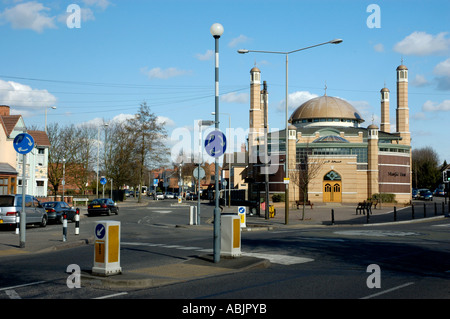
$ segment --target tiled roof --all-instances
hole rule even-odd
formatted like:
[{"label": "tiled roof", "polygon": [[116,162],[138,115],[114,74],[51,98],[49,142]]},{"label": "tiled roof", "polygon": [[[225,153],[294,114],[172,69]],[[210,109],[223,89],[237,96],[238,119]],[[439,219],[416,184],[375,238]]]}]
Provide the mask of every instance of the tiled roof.
[{"label": "tiled roof", "polygon": [[9,136],[12,132],[17,123],[21,117],[21,115],[10,115],[8,116],[0,116],[0,122],[2,125],[4,129],[7,136]]},{"label": "tiled roof", "polygon": [[48,136],[45,131],[36,131],[28,130],[27,133],[31,135],[33,138],[35,142],[35,145],[42,146],[51,146]]}]

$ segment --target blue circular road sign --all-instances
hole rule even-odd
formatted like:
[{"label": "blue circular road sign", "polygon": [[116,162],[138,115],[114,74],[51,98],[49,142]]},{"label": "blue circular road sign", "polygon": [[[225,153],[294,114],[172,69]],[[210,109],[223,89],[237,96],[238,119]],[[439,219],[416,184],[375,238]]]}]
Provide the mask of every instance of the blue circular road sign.
[{"label": "blue circular road sign", "polygon": [[35,142],[32,136],[26,133],[22,133],[17,135],[14,139],[13,144],[14,148],[18,153],[22,154],[26,154],[30,152],[34,147]]},{"label": "blue circular road sign", "polygon": [[103,186],[104,185],[107,183],[107,179],[104,177],[103,176],[100,180],[100,182]]},{"label": "blue circular road sign", "polygon": [[227,144],[226,139],[224,133],[218,130],[213,130],[215,131],[210,132],[207,136],[204,143],[206,152],[211,156],[216,158],[222,156],[225,152]]},{"label": "blue circular road sign", "polygon": [[103,239],[105,235],[106,231],[106,229],[104,225],[100,223],[96,225],[95,232],[95,236],[99,239]]}]

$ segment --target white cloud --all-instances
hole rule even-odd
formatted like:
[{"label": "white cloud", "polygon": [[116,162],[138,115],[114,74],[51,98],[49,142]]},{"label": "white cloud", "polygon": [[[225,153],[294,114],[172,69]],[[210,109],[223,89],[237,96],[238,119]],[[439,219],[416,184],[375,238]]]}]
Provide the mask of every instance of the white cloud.
[{"label": "white cloud", "polygon": [[186,70],[182,70],[172,67],[166,69],[162,69],[158,67],[150,69],[149,71],[147,67],[143,67],[145,68],[141,68],[141,72],[146,75],[151,79],[157,78],[158,79],[167,79],[169,78],[190,74],[193,72]]},{"label": "white cloud", "polygon": [[450,76],[450,58],[449,58],[444,61],[443,61],[436,65],[436,66],[434,69],[434,73],[438,75],[446,76]]},{"label": "white cloud", "polygon": [[104,10],[109,6],[111,5],[110,1],[108,0],[83,0],[84,3],[89,6],[95,6],[99,7]]},{"label": "white cloud", "polygon": [[235,47],[239,44],[248,42],[250,39],[246,36],[241,34],[237,37],[232,39],[228,44],[229,47]]},{"label": "white cloud", "polygon": [[440,111],[450,111],[450,100],[444,100],[444,101],[440,103],[437,103],[427,100],[422,107],[422,110],[425,111],[431,112]]},{"label": "white cloud", "polygon": [[166,126],[173,127],[175,126],[175,122],[171,119],[167,117],[163,116],[157,116],[157,123],[160,124],[164,124]]},{"label": "white cloud", "polygon": [[41,3],[34,1],[29,2],[21,3],[14,7],[5,9],[3,12],[0,12],[0,22],[10,23],[13,29],[30,29],[40,33],[47,28],[56,28],[54,21],[56,17],[51,17],[46,13],[51,10],[45,6]]},{"label": "white cloud", "polygon": [[[318,97],[318,95],[311,93],[307,91],[298,91],[288,95],[288,106],[289,112],[293,111],[294,110],[302,104],[307,101],[313,98]],[[285,100],[282,101],[278,103],[277,110],[280,111],[285,111]]]},{"label": "white cloud", "polygon": [[374,50],[377,52],[384,52],[384,45],[380,43],[375,45],[374,46]]},{"label": "white cloud", "polygon": [[196,58],[199,60],[203,61],[210,60],[214,55],[214,51],[212,50],[208,50],[204,53],[206,54],[199,54],[201,53],[196,54]]},{"label": "white cloud", "polygon": [[249,99],[248,93],[241,93],[231,92],[221,96],[221,101],[229,103],[239,103],[244,104],[248,103],[248,99]]},{"label": "white cloud", "polygon": [[422,56],[436,54],[444,53],[450,51],[450,39],[446,39],[447,32],[441,32],[435,36],[425,32],[421,32],[415,31],[399,42],[394,46],[394,51],[402,54]]},{"label": "white cloud", "polygon": [[428,85],[429,83],[423,75],[417,74],[413,80],[411,81],[411,85],[417,87],[422,87]]},{"label": "white cloud", "polygon": [[15,114],[21,114],[25,116],[38,110],[42,110],[46,107],[54,106],[58,99],[46,90],[42,90],[34,89],[29,86],[12,81],[6,81],[0,80],[0,104],[7,105],[11,107]]}]

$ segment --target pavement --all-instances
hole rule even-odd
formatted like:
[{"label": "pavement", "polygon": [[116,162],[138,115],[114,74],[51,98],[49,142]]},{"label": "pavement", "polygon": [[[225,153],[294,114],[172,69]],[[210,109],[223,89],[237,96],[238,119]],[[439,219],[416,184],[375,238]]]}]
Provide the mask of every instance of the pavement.
[{"label": "pavement", "polygon": [[[424,209],[424,202],[415,202],[414,207],[414,220],[411,207],[395,207],[385,204],[381,207],[373,208],[368,220],[366,214],[356,214],[356,204],[315,204],[313,208],[306,206],[303,215],[303,209],[294,207],[289,210],[289,216],[287,224],[283,204],[275,204],[276,213],[273,218],[265,219],[263,211],[260,216],[246,216],[246,227],[242,228],[242,232],[257,231],[269,231],[277,229],[297,229],[317,227],[339,227],[346,226],[367,227],[398,223],[422,222],[432,219],[437,219],[449,217],[449,205],[442,206],[441,202],[433,203],[427,203]],[[262,267],[269,267],[271,263],[267,260],[243,254],[238,257],[221,256],[220,262],[214,263],[212,254],[196,255],[189,259],[169,264],[153,267],[134,269],[128,267],[125,260],[121,260],[122,273],[116,275],[102,276],[92,274],[90,270],[81,270],[81,285],[100,287],[111,289],[127,289],[157,287],[202,278]],[[31,230],[27,227],[25,247],[20,248],[20,235],[15,234],[15,229],[6,230],[0,229],[0,258],[8,256],[44,253],[86,245],[94,245],[94,234],[85,227],[80,227],[78,236],[74,234],[75,228],[75,223],[69,221],[66,241],[63,240],[62,227],[50,225],[41,230]],[[194,230],[199,227],[214,229],[210,219],[202,225],[175,225]],[[135,201],[126,201],[118,205],[122,207],[140,205]],[[222,213],[237,212],[237,207],[225,207]],[[84,214],[86,209],[81,209],[81,218],[87,218]],[[188,202],[181,205],[189,205]]]}]

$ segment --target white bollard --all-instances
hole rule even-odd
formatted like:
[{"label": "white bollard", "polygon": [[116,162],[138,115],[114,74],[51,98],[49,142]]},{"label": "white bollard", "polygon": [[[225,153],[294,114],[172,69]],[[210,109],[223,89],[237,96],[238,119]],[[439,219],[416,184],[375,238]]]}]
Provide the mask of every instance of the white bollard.
[{"label": "white bollard", "polygon": [[16,229],[15,233],[18,234],[19,234],[20,217],[19,213],[16,213]]},{"label": "white bollard", "polygon": [[75,222],[75,235],[79,235],[79,226],[80,214],[79,216],[80,212],[78,208],[76,209]]},{"label": "white bollard", "polygon": [[63,217],[63,242],[67,241],[67,216],[64,212]]}]

